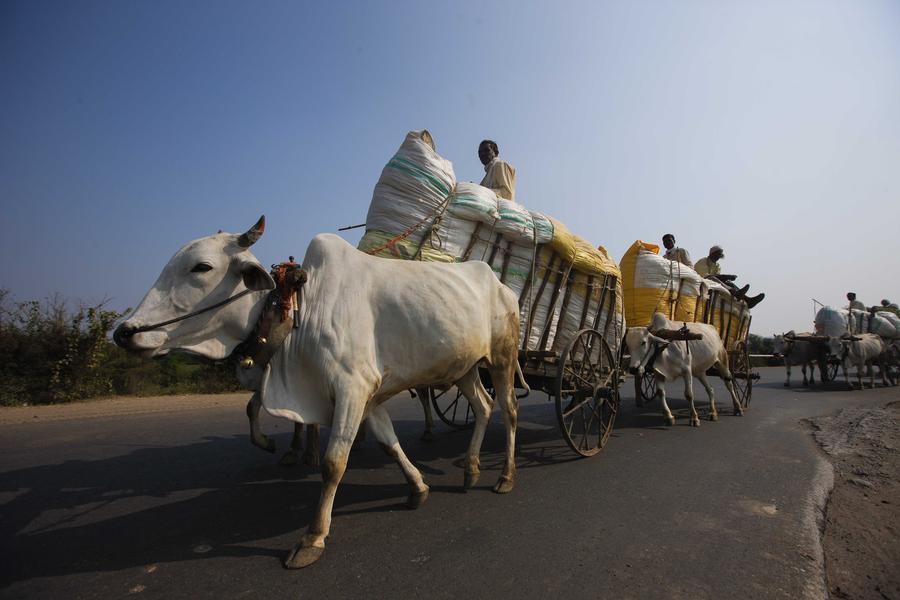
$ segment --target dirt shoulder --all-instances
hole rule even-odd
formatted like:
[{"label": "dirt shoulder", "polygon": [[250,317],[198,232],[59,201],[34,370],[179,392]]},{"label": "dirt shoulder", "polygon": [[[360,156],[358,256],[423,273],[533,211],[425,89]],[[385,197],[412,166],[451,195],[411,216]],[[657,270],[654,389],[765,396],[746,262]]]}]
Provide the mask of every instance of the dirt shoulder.
[{"label": "dirt shoulder", "polygon": [[243,408],[252,394],[248,392],[225,394],[151,396],[145,397],[115,397],[63,404],[14,407],[0,407],[0,425],[31,423],[80,419],[113,418],[120,416],[207,409],[214,406],[233,406]]},{"label": "dirt shoulder", "polygon": [[815,439],[828,456],[834,466],[834,488],[827,506],[823,544],[828,591],[832,598],[873,599],[900,599],[900,401],[892,401],[880,407],[868,408],[845,408],[833,415],[812,419]]}]

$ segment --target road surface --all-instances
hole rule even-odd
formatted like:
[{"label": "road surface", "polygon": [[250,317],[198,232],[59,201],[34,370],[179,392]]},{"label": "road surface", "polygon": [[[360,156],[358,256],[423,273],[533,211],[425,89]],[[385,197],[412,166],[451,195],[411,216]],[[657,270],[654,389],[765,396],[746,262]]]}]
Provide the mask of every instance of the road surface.
[{"label": "road surface", "polygon": [[[0,412],[0,598],[390,598],[405,597],[816,598],[825,596],[817,511],[828,489],[831,471],[804,420],[842,407],[875,404],[897,396],[896,388],[847,393],[841,388],[785,390],[780,369],[763,369],[748,414],[734,418],[723,385],[715,381],[721,421],[690,429],[680,388],[668,388],[677,425],[666,427],[655,403],[636,409],[630,380],[623,387],[623,401],[616,428],[604,452],[590,459],[575,459],[558,435],[553,404],[536,392],[521,405],[517,461],[520,479],[511,495],[491,494],[502,460],[503,428],[496,410],[485,440],[479,487],[462,494],[462,459],[469,434],[438,426],[434,442],[419,441],[423,421],[417,401],[400,397],[389,404],[401,442],[432,488],[429,500],[416,512],[402,507],[407,491],[401,472],[372,442],[354,454],[337,496],[328,549],[320,562],[303,571],[285,571],[280,562],[311,518],[319,497],[320,475],[303,467],[277,467],[276,458],[250,446],[243,407],[248,395],[160,400],[155,406],[125,401],[92,402],[56,410],[6,409]],[[284,450],[288,444],[291,424],[266,416],[262,424]],[[700,411],[706,411],[703,389],[697,386]]]}]

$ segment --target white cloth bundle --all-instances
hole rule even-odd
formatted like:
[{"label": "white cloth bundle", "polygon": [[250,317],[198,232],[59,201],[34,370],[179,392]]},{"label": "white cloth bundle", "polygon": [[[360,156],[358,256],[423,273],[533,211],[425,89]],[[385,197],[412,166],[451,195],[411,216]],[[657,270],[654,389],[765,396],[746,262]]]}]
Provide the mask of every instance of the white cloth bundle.
[{"label": "white cloth bundle", "polygon": [[473,221],[479,221],[488,225],[493,225],[500,217],[498,209],[498,198],[495,191],[477,184],[466,182],[459,182],[450,197],[447,212],[457,217]]},{"label": "white cloth bundle", "polygon": [[366,221],[366,230],[376,230],[396,234],[400,234],[412,230],[407,239],[414,242],[420,241],[427,230],[431,221],[444,210],[446,202],[456,184],[452,163],[435,152],[433,139],[427,130],[410,132],[395,154],[384,168],[374,190]]}]

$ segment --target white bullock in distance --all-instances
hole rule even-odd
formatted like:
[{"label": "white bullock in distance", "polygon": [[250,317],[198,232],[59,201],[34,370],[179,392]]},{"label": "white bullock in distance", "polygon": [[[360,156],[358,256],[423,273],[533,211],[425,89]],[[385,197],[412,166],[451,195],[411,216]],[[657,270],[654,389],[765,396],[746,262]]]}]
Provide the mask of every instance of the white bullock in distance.
[{"label": "white bullock in distance", "polygon": [[[859,390],[863,390],[863,372],[868,368],[871,389],[875,387],[874,371],[872,365],[877,364],[881,373],[882,383],[885,387],[889,385],[887,359],[890,353],[890,346],[879,336],[872,333],[863,333],[829,338],[828,345],[831,354],[840,358],[840,363],[845,381],[852,391],[853,386],[849,379],[848,366],[856,366]],[[895,382],[890,381],[891,386]]]},{"label": "white bullock in distance", "polygon": [[743,410],[736,396],[728,363],[728,356],[717,330],[711,325],[700,323],[686,323],[689,334],[701,335],[700,339],[687,341],[663,339],[660,335],[675,336],[680,328],[680,322],[670,322],[662,313],[656,313],[649,327],[631,327],[627,329],[625,343],[630,354],[629,371],[637,377],[641,377],[646,369],[653,369],[657,383],[657,395],[660,399],[664,414],[670,426],[675,423],[675,419],[666,403],[664,383],[679,378],[685,379],[685,397],[690,405],[690,426],[699,426],[699,417],[694,405],[692,377],[697,377],[707,392],[710,402],[710,421],[716,421],[718,416],[713,390],[707,379],[707,370],[716,366],[732,398],[735,415],[743,415]]},{"label": "white bullock in distance", "polygon": [[[324,234],[312,239],[302,265],[308,277],[301,290],[298,327],[290,333],[280,351],[273,356],[260,384],[261,403],[270,413],[300,423],[330,425],[331,433],[322,465],[323,489],[315,518],[285,562],[287,568],[302,568],[321,558],[329,531],[335,492],[347,466],[349,450],[364,418],[384,450],[398,462],[411,488],[408,504],[413,509],[423,504],[430,490],[401,448],[383,402],[410,388],[456,384],[472,405],[476,422],[467,454],[464,485],[467,489],[477,482],[480,472],[479,454],[493,401],[479,380],[478,365],[488,368],[503,413],[507,434],[505,464],[494,491],[502,494],[513,489],[515,474],[514,451],[517,414],[514,380],[518,371],[519,310],[516,294],[500,283],[489,266],[481,262],[447,264],[392,260],[367,256],[336,235]],[[132,316],[116,329],[115,340],[124,347],[149,358],[179,350],[218,360],[226,357],[252,333],[268,291],[275,287],[272,278],[247,248],[261,236],[265,221],[261,220],[243,235],[220,233],[190,242],[174,255]]]},{"label": "white bullock in distance", "polygon": [[[800,366],[803,378],[802,385],[807,386],[814,383],[814,368],[813,363],[820,359],[820,348],[815,344],[803,341],[804,337],[815,335],[808,332],[796,334],[793,330],[783,335],[774,335],[773,356],[777,358],[782,358],[786,369],[785,387],[790,387],[791,371],[791,366]],[[809,376],[807,379],[807,366],[809,370]]]}]

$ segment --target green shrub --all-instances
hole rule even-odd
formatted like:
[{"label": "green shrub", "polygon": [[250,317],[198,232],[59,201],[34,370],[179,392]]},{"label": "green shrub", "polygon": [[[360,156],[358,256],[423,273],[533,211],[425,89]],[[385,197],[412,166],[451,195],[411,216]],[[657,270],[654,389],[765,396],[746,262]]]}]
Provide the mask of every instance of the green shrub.
[{"label": "green shrub", "polygon": [[130,354],[114,345],[108,338],[117,321],[127,314],[104,309],[105,302],[92,306],[80,306],[72,312],[59,297],[52,297],[43,302],[31,301],[12,303],[7,290],[0,289],[0,405],[35,404],[65,402],[107,395],[153,395],[187,393],[218,393],[241,389],[235,377],[233,364],[229,361],[211,364],[183,355],[169,355],[157,360],[147,360]]}]

